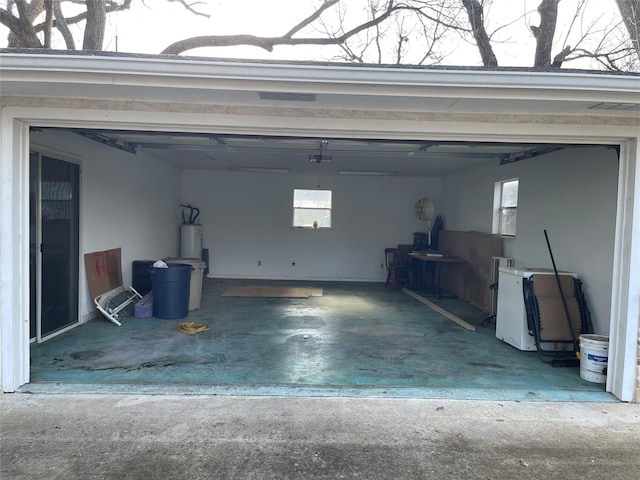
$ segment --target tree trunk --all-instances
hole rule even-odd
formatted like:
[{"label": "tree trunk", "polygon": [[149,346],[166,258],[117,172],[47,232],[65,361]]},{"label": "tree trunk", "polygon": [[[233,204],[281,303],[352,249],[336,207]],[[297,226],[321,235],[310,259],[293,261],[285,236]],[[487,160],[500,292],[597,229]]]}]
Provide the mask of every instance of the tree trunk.
[{"label": "tree trunk", "polygon": [[462,0],[462,3],[467,12],[473,35],[482,59],[484,67],[494,67],[498,66],[497,59],[491,45],[491,41],[486,31],[484,23],[484,14],[483,7],[479,0]]},{"label": "tree trunk", "polygon": [[[8,2],[6,10],[0,8],[0,19],[1,23],[9,28],[11,32],[8,38],[8,46],[11,48],[42,48],[42,44],[39,39],[33,24],[34,19],[44,10],[44,0],[35,0],[28,4],[23,0],[15,0],[15,2]],[[20,17],[14,17],[10,12],[13,3],[15,3]]]},{"label": "tree trunk", "polygon": [[561,0],[542,0],[537,9],[540,15],[540,27],[530,26],[536,41],[536,49],[534,61],[534,67],[549,68],[551,65],[551,55],[557,20],[558,5]]},{"label": "tree trunk", "polygon": [[640,0],[616,0],[617,4],[626,27],[631,41],[635,50],[640,58]]},{"label": "tree trunk", "polygon": [[104,39],[106,20],[106,0],[93,0],[87,3],[87,18],[83,42],[83,50],[96,51],[101,51]]},{"label": "tree trunk", "polygon": [[54,9],[53,0],[45,0],[45,19],[44,42],[44,48],[51,49],[52,47],[52,34],[54,14]]}]

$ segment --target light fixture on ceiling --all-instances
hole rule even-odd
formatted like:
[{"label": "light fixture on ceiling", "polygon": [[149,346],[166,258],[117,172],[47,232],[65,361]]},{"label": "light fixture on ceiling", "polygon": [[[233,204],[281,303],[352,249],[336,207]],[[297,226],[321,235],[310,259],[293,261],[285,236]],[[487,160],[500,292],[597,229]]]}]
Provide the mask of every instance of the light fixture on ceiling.
[{"label": "light fixture on ceiling", "polygon": [[373,176],[395,176],[399,172],[393,171],[378,171],[356,170],[339,170],[337,173],[340,175],[350,175]]},{"label": "light fixture on ceiling", "polygon": [[332,155],[323,154],[323,152],[328,146],[329,142],[326,140],[321,140],[319,147],[319,154],[310,154],[308,157],[311,163],[329,163],[332,159]]},{"label": "light fixture on ceiling", "polygon": [[259,167],[231,167],[230,169],[233,171],[243,172],[266,173],[272,173],[287,174],[291,171],[286,168],[281,168]]}]

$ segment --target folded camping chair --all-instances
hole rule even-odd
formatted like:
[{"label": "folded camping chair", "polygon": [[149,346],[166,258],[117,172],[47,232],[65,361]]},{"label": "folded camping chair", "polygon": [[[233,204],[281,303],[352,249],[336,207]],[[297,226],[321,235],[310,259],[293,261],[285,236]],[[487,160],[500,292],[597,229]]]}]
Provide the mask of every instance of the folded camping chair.
[{"label": "folded camping chair", "polygon": [[[539,356],[544,361],[556,362],[570,359],[575,360],[578,349],[578,337],[582,334],[592,333],[592,323],[582,290],[580,281],[571,275],[560,274],[557,279],[555,275],[544,275],[540,274],[525,278],[523,284],[523,292],[528,324],[529,334],[533,335]],[[562,291],[571,322],[572,329],[569,324],[558,285],[558,278],[562,287]],[[567,349],[563,350],[554,349],[554,344],[565,344]]]}]

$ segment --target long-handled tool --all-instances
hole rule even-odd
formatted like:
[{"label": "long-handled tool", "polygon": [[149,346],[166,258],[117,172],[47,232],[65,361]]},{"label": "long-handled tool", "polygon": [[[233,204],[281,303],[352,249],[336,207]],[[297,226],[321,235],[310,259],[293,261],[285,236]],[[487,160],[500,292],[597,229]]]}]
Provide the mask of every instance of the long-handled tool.
[{"label": "long-handled tool", "polygon": [[580,353],[579,346],[571,318],[566,301],[563,291],[560,279],[550,244],[546,229],[545,228],[544,233],[552,263],[557,284],[562,302],[563,307],[564,311],[572,338],[573,341],[575,354],[577,359],[581,358],[580,357]]}]

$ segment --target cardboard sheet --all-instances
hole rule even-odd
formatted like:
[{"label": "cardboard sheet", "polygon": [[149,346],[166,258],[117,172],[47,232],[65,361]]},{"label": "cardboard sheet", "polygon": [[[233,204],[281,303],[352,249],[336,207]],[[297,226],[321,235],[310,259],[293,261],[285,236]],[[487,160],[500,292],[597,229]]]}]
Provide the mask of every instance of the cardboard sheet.
[{"label": "cardboard sheet", "polygon": [[85,269],[90,293],[92,300],[98,296],[116,288],[122,286],[121,253],[121,248],[111,250],[89,253],[84,255]]},{"label": "cardboard sheet", "polygon": [[244,286],[231,287],[224,292],[221,296],[234,297],[281,298],[308,298],[311,296],[323,296],[323,288],[307,287],[268,286],[256,286],[248,285]]},{"label": "cardboard sheet", "polygon": [[498,235],[472,231],[452,231],[444,230],[439,233],[439,249],[447,254],[459,257],[467,261],[465,265],[446,264],[442,265],[440,283],[441,288],[446,292],[450,293],[480,309],[486,309],[490,304],[490,294],[491,262],[492,256],[502,256],[502,237]]}]

